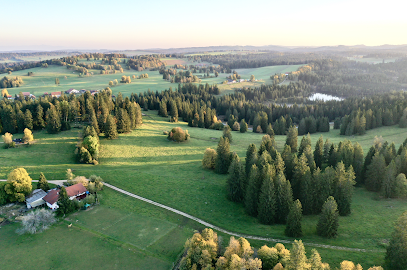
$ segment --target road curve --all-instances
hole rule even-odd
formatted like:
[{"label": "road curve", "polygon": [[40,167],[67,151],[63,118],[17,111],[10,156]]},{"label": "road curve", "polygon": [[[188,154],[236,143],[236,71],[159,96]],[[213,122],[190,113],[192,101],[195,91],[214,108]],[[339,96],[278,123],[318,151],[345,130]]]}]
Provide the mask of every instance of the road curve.
[{"label": "road curve", "polygon": [[[293,241],[281,239],[268,238],[231,232],[211,224],[205,221],[193,216],[186,213],[170,207],[156,202],[137,195],[129,192],[107,183],[104,183],[104,186],[108,187],[121,193],[142,201],[146,202],[170,211],[188,218],[197,222],[207,227],[226,234],[237,237],[243,237],[247,239],[259,240],[264,241],[277,242],[287,244],[293,243]],[[379,253],[386,252],[383,250],[372,250],[353,248],[337,246],[327,245],[312,243],[303,243],[304,245],[309,246],[323,248],[339,250],[357,252],[375,252]]]}]

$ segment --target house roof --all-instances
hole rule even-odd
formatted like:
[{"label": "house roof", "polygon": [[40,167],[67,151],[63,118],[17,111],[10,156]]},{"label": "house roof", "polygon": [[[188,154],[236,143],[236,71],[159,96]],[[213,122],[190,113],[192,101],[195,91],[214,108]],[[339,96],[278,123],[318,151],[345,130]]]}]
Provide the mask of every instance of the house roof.
[{"label": "house roof", "polygon": [[23,92],[21,93],[25,96],[29,96],[32,94],[29,92]]},{"label": "house roof", "polygon": [[66,188],[67,193],[69,197],[76,196],[80,194],[82,194],[86,192],[88,190],[80,183],[73,185]]},{"label": "house roof", "polygon": [[52,92],[51,95],[61,95],[62,94],[60,90],[59,92]]},{"label": "house roof", "polygon": [[47,195],[44,198],[43,196],[43,200],[52,205],[53,204],[58,201],[59,196],[58,193],[59,195],[59,190],[54,189],[50,191],[49,191]]},{"label": "house roof", "polygon": [[31,203],[37,200],[41,199],[48,194],[43,190],[41,189],[35,189],[30,196],[31,197],[26,198],[26,202],[30,204]]}]

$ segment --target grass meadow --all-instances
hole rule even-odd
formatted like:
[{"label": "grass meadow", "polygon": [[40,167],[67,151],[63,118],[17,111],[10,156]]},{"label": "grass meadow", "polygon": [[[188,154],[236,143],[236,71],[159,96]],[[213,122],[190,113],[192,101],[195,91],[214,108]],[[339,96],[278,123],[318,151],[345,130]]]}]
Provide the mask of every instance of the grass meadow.
[{"label": "grass meadow", "polygon": [[[126,70],[122,73],[100,75],[100,70],[88,70],[95,75],[79,77],[77,73],[63,66],[50,65],[48,68],[39,67],[25,70],[16,71],[9,75],[4,75],[9,77],[20,76],[24,82],[20,87],[12,88],[7,89],[10,95],[18,94],[21,92],[29,92],[37,96],[47,93],[61,91],[65,91],[71,88],[79,89],[94,90],[103,89],[109,86],[109,81],[119,80],[119,84],[110,88],[116,96],[120,92],[125,96],[130,96],[131,93],[142,93],[149,89],[152,91],[161,91],[166,89],[179,87],[177,83],[172,83],[162,79],[162,75],[157,71],[144,71]],[[234,89],[251,86],[257,86],[263,83],[272,83],[269,77],[277,73],[297,70],[302,65],[283,65],[281,66],[271,66],[253,69],[239,69],[235,70],[242,76],[242,79],[249,79],[252,74],[262,82],[250,83],[238,83],[231,85],[223,85],[222,83],[230,74],[224,73],[220,73],[218,78],[202,78],[201,83],[218,84],[221,91],[225,93],[229,93],[234,91]],[[149,74],[149,78],[145,79],[132,79],[132,83],[126,84],[120,83],[122,76],[138,76],[145,73]],[[170,58],[163,58],[162,60],[168,62],[168,65],[181,64],[196,64],[182,59]],[[55,85],[55,78],[59,78],[60,84]],[[28,72],[33,72],[33,76],[27,76]],[[101,61],[92,60],[88,63],[94,62],[96,63]],[[87,62],[85,59],[79,62]],[[197,75],[204,75],[198,72]],[[208,65],[211,63],[203,63]]]},{"label": "grass meadow", "polygon": [[[170,123],[167,118],[158,117],[156,111],[148,111],[143,118],[144,125],[139,129],[127,134],[121,134],[118,140],[106,140],[101,137],[100,165],[75,164],[73,152],[80,130],[74,129],[53,135],[44,132],[34,132],[36,143],[29,147],[22,146],[12,149],[0,149],[0,179],[6,178],[9,172],[16,167],[24,167],[33,179],[38,179],[39,173],[43,171],[48,180],[65,178],[66,169],[71,168],[74,174],[88,176],[95,174],[100,176],[107,182],[139,195],[185,212],[228,230],[246,234],[293,240],[284,236],[284,225],[261,225],[256,219],[245,214],[243,205],[231,202],[226,199],[226,175],[219,175],[202,168],[201,163],[204,151],[208,147],[216,149],[221,131],[186,127],[186,123]],[[106,188],[102,193],[102,206],[72,215],[68,217],[74,225],[72,230],[80,243],[82,238],[89,238],[89,249],[99,254],[111,250],[119,250],[130,247],[135,257],[122,262],[131,264],[141,254],[162,263],[163,269],[170,267],[182,250],[183,242],[191,236],[194,229],[202,229],[201,225],[180,216],[125,196]],[[317,216],[305,216],[303,220],[304,242],[308,242],[380,251],[378,252],[357,253],[319,248],[324,261],[336,266],[345,259],[360,263],[365,267],[383,264],[385,246],[393,230],[393,223],[401,213],[407,209],[405,200],[381,200],[376,195],[361,188],[356,188],[352,206],[352,215],[340,218],[339,236],[335,239],[325,239],[316,235]],[[379,135],[390,142],[394,141],[397,147],[402,143],[407,135],[406,129],[401,129],[396,126],[373,129],[362,136],[345,137],[339,135],[339,130],[332,130],[328,133],[318,133],[311,136],[314,145],[321,134],[335,143],[345,139],[360,143],[366,154],[372,144],[375,136]],[[7,233],[7,243],[16,248],[28,249],[37,243],[39,248],[60,231],[67,230],[65,225],[61,224],[41,234],[34,236],[18,236],[11,232],[16,225],[11,225],[0,229],[0,239]],[[248,146],[252,142],[260,145],[262,135],[251,132],[246,133],[232,132],[233,138],[232,148],[243,160]],[[168,141],[162,132],[178,126],[189,131],[191,138],[187,143],[176,143]],[[277,148],[282,151],[286,136],[276,136]],[[103,242],[105,246],[100,250],[91,248],[94,242]],[[87,248],[77,244],[74,250],[80,253],[86,252]],[[251,241],[255,247],[260,247],[265,242]],[[108,256],[113,260],[118,256],[115,252]],[[59,258],[58,251],[54,251],[55,258]],[[10,253],[0,248],[1,253]]]}]

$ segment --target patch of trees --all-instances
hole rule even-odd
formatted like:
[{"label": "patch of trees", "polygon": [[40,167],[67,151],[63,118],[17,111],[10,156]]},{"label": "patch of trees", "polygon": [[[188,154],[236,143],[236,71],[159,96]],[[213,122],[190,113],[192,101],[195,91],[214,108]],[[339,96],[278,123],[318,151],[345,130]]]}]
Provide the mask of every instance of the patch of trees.
[{"label": "patch of trees", "polygon": [[[219,269],[222,270],[231,269],[252,270],[256,269],[273,270],[293,269],[294,270],[317,269],[326,270],[331,269],[329,264],[322,262],[322,258],[316,249],[311,249],[311,255],[308,259],[303,242],[295,240],[292,245],[292,247],[289,251],[283,244],[278,243],[273,247],[269,247],[265,245],[258,249],[253,248],[245,238],[241,237],[237,239],[231,236],[228,243],[224,243],[223,239],[212,230],[207,228],[200,232],[196,232],[191,238],[186,241],[184,255],[181,260],[178,269],[183,270]],[[350,261],[344,260],[340,265],[340,270],[355,269],[363,269],[360,264],[356,265]],[[383,270],[383,267],[370,267],[369,270]],[[406,268],[397,268],[401,270]]]},{"label": "patch of trees", "polygon": [[178,71],[177,70],[176,68],[170,68],[166,70],[164,69],[160,69],[160,74],[163,74],[163,79],[166,80],[170,81],[172,83],[198,83],[202,81],[197,77],[197,76],[193,74],[193,72],[189,70],[183,71],[182,70]]},{"label": "patch of trees", "polygon": [[54,97],[40,97],[34,100],[30,99],[25,99],[21,96],[14,101],[4,99],[0,101],[0,121],[3,133],[9,132],[10,133],[23,132],[25,128],[37,130],[45,129],[50,133],[57,133],[64,130],[69,130],[71,122],[81,122],[92,126],[97,135],[104,133],[105,137],[110,139],[117,138],[118,133],[126,133],[138,127],[142,124],[142,118],[141,109],[139,105],[127,97],[124,99],[120,92],[114,100],[109,89],[98,93],[94,96],[87,92],[80,96],[70,95],[62,95],[58,98]]},{"label": "patch of trees", "polygon": [[22,78],[18,76],[10,78],[6,76],[5,76],[1,79],[0,80],[0,87],[5,88],[11,88],[18,87],[23,84],[23,80]]},{"label": "patch of trees", "polygon": [[183,142],[189,140],[190,136],[187,129],[184,131],[183,129],[179,127],[174,127],[168,134],[168,140],[174,141],[177,142]]},{"label": "patch of trees", "polygon": [[99,150],[100,146],[99,137],[93,126],[86,126],[83,131],[81,139],[78,143],[76,147],[75,152],[76,158],[79,163],[91,164],[98,165],[98,160]]}]

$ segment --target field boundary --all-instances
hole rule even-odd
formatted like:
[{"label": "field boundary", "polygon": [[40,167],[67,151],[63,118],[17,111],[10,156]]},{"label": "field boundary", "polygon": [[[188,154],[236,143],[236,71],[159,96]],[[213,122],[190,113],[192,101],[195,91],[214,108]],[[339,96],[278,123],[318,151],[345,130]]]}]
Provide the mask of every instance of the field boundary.
[{"label": "field boundary", "polygon": [[[243,237],[249,239],[287,244],[292,244],[293,241],[282,239],[268,238],[257,236],[235,233],[237,232],[232,232],[219,227],[209,223],[203,220],[173,208],[156,202],[151,200],[129,192],[107,183],[104,183],[104,186],[108,187],[116,191],[134,198],[148,203],[170,211],[188,218],[208,227],[220,232],[233,236],[238,237]],[[302,242],[306,246],[310,246],[314,247],[330,249],[347,251],[358,252],[363,252],[384,253],[384,250],[371,250],[345,247],[312,243],[308,243]]]}]

